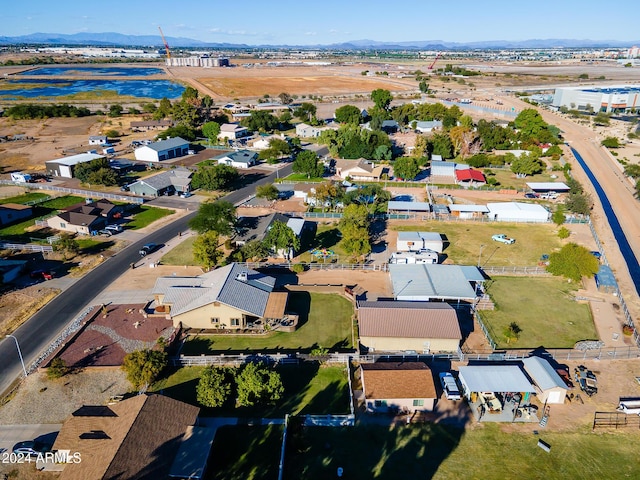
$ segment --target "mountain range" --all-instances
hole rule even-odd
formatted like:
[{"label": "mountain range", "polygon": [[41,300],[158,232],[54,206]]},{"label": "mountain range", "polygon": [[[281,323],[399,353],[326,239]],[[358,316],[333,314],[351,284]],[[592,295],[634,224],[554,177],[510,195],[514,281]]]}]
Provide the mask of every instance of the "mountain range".
[{"label": "mountain range", "polygon": [[[533,39],[521,41],[500,40],[469,42],[449,42],[438,40],[391,42],[383,42],[365,39],[334,44],[300,45],[255,45],[207,42],[181,37],[167,37],[167,41],[171,47],[184,48],[211,48],[234,49],[261,48],[294,48],[344,50],[457,50],[480,49],[519,49],[542,48],[612,48],[629,47],[640,44],[640,40],[633,42],[625,42],[613,40],[565,39]],[[35,33],[16,37],[0,36],[0,45],[48,45],[118,47],[146,47],[161,48],[163,44],[160,35],[128,35],[112,32],[102,33],[82,33],[70,34],[48,33]]]}]

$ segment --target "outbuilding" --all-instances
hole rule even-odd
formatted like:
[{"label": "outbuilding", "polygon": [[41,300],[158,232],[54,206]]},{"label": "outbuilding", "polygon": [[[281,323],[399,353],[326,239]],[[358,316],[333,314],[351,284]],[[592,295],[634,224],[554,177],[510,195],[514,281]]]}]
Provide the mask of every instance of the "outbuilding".
[{"label": "outbuilding", "polygon": [[388,263],[392,264],[437,264],[439,260],[439,256],[438,253],[432,250],[425,250],[418,252],[393,252]]},{"label": "outbuilding", "polygon": [[462,386],[464,395],[469,399],[472,399],[474,393],[492,392],[493,393],[521,393],[525,394],[525,402],[531,393],[535,393],[535,389],[520,367],[516,365],[474,365],[472,366],[463,366],[459,368],[459,379]]},{"label": "outbuilding", "polygon": [[509,222],[548,223],[551,214],[548,210],[539,204],[518,202],[502,202],[500,203],[488,203],[487,207],[489,210],[489,219],[496,221]]},{"label": "outbuilding", "polygon": [[387,209],[389,213],[396,212],[394,213],[403,212],[420,212],[429,213],[431,210],[431,204],[427,202],[399,201],[401,200],[392,200],[388,202]]},{"label": "outbuilding", "polygon": [[104,155],[102,155],[91,153],[84,153],[53,160],[47,161],[45,163],[48,175],[67,178],[74,178],[74,173],[75,167],[79,164],[93,161],[99,159],[104,158]]},{"label": "outbuilding", "polygon": [[442,236],[436,232],[420,232],[403,231],[398,232],[397,243],[397,251],[412,251],[431,250],[440,253],[444,250]]},{"label": "outbuilding", "polygon": [[528,182],[527,185],[533,192],[539,193],[550,192],[565,193],[569,191],[570,187],[563,182]]},{"label": "outbuilding", "polygon": [[102,135],[98,136],[89,136],[89,145],[103,145],[108,143],[108,139],[107,136],[103,136]]},{"label": "outbuilding", "polygon": [[189,142],[179,137],[176,137],[151,143],[138,148],[134,150],[135,159],[139,161],[152,162],[157,162],[176,158],[184,156],[188,154]]},{"label": "outbuilding", "polygon": [[608,265],[600,265],[599,269],[595,277],[597,287],[600,292],[609,293],[615,293],[618,291],[618,287],[617,282],[613,273],[611,269]]},{"label": "outbuilding", "polygon": [[464,219],[481,218],[485,216],[489,211],[486,205],[482,205],[456,204],[450,204],[448,208],[452,216],[459,217],[457,218]]},{"label": "outbuilding", "polygon": [[525,370],[529,376],[533,381],[537,396],[541,403],[545,404],[563,404],[565,399],[568,388],[564,381],[552,367],[547,360],[536,356],[524,358],[523,362]]},{"label": "outbuilding", "polygon": [[472,266],[416,264],[412,265],[396,265],[390,264],[389,268],[395,300],[422,301],[440,301],[444,300],[463,301],[473,301],[476,297],[476,284],[484,281],[484,277],[477,267]]}]

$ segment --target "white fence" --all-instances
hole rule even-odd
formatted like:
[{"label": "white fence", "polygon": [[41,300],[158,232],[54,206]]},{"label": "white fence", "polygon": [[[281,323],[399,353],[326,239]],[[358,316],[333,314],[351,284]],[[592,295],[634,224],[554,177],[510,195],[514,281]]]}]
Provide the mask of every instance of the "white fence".
[{"label": "white fence", "polygon": [[53,251],[53,247],[50,245],[26,244],[0,242],[0,249],[4,249],[13,250],[39,252],[45,253],[49,253]]}]

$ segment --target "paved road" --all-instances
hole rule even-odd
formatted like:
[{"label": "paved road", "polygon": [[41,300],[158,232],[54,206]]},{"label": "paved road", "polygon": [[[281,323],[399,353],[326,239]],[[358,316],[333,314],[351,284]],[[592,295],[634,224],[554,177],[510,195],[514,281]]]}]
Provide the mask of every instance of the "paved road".
[{"label": "paved road", "polygon": [[[87,304],[130,267],[131,263],[139,261],[138,249],[144,244],[151,242],[158,244],[163,244],[183,231],[187,230],[188,221],[195,215],[195,211],[136,241],[113,257],[109,259],[84,276],[80,281],[75,282],[33,316],[13,333],[18,340],[27,367],[34,361],[82,310],[88,306]],[[15,343],[12,339],[3,339],[0,343],[0,393],[6,391],[15,380],[21,375],[22,371]],[[224,199],[235,204],[245,199],[255,192],[257,186],[273,182],[277,173],[272,173],[239,190],[226,195]],[[291,173],[292,165],[288,164],[280,169],[279,176],[285,176]]]},{"label": "paved road", "polygon": [[61,424],[30,424],[26,425],[3,425],[0,429],[0,452],[4,450],[11,452],[14,445],[19,442],[37,439],[42,442],[47,444],[52,445],[62,426]]}]

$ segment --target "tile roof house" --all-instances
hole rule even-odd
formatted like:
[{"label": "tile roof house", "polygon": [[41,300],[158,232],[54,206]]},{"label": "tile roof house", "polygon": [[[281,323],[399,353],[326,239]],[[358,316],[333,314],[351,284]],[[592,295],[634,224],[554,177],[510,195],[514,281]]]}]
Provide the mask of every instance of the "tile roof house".
[{"label": "tile roof house", "polygon": [[158,278],[152,292],[154,296],[156,312],[163,311],[176,327],[182,324],[182,328],[211,329],[223,328],[235,330],[244,329],[257,320],[283,319],[288,296],[287,292],[275,292],[275,278],[268,276],[235,263],[228,265],[206,273],[198,277],[164,277]]},{"label": "tile roof house", "polygon": [[358,327],[361,346],[375,352],[392,352],[409,351],[422,353],[445,352],[457,352],[462,336],[457,315],[455,309],[446,303],[436,302],[404,301],[365,301],[358,304]]},{"label": "tile roof house", "polygon": [[404,362],[402,363],[383,363],[361,364],[361,379],[367,412],[384,413],[391,411],[413,412],[418,411],[433,411],[436,401],[437,395],[432,373],[425,363],[417,362]]},{"label": "tile roof house", "polygon": [[129,191],[137,195],[157,197],[169,192],[186,192],[190,190],[191,178],[194,173],[190,170],[182,167],[165,171],[152,176],[145,177],[129,185]]},{"label": "tile roof house", "polygon": [[103,199],[89,203],[82,203],[70,206],[57,215],[46,220],[49,227],[58,230],[89,235],[101,228],[117,214],[121,212],[122,208],[105,199]]},{"label": "tile roof house", "polygon": [[149,395],[145,394],[133,397],[110,406],[84,406],[73,412],[65,422],[53,446],[54,451],[68,451],[71,456],[77,451],[81,456],[81,461],[64,464],[59,480],[129,479],[168,478],[169,472],[184,435],[188,428],[196,424],[199,408],[161,395]]},{"label": "tile roof house", "polygon": [[389,167],[385,165],[377,165],[362,158],[356,160],[342,159],[336,159],[335,164],[335,171],[338,176],[343,179],[349,178],[353,180],[380,180],[383,174],[388,173]]}]

